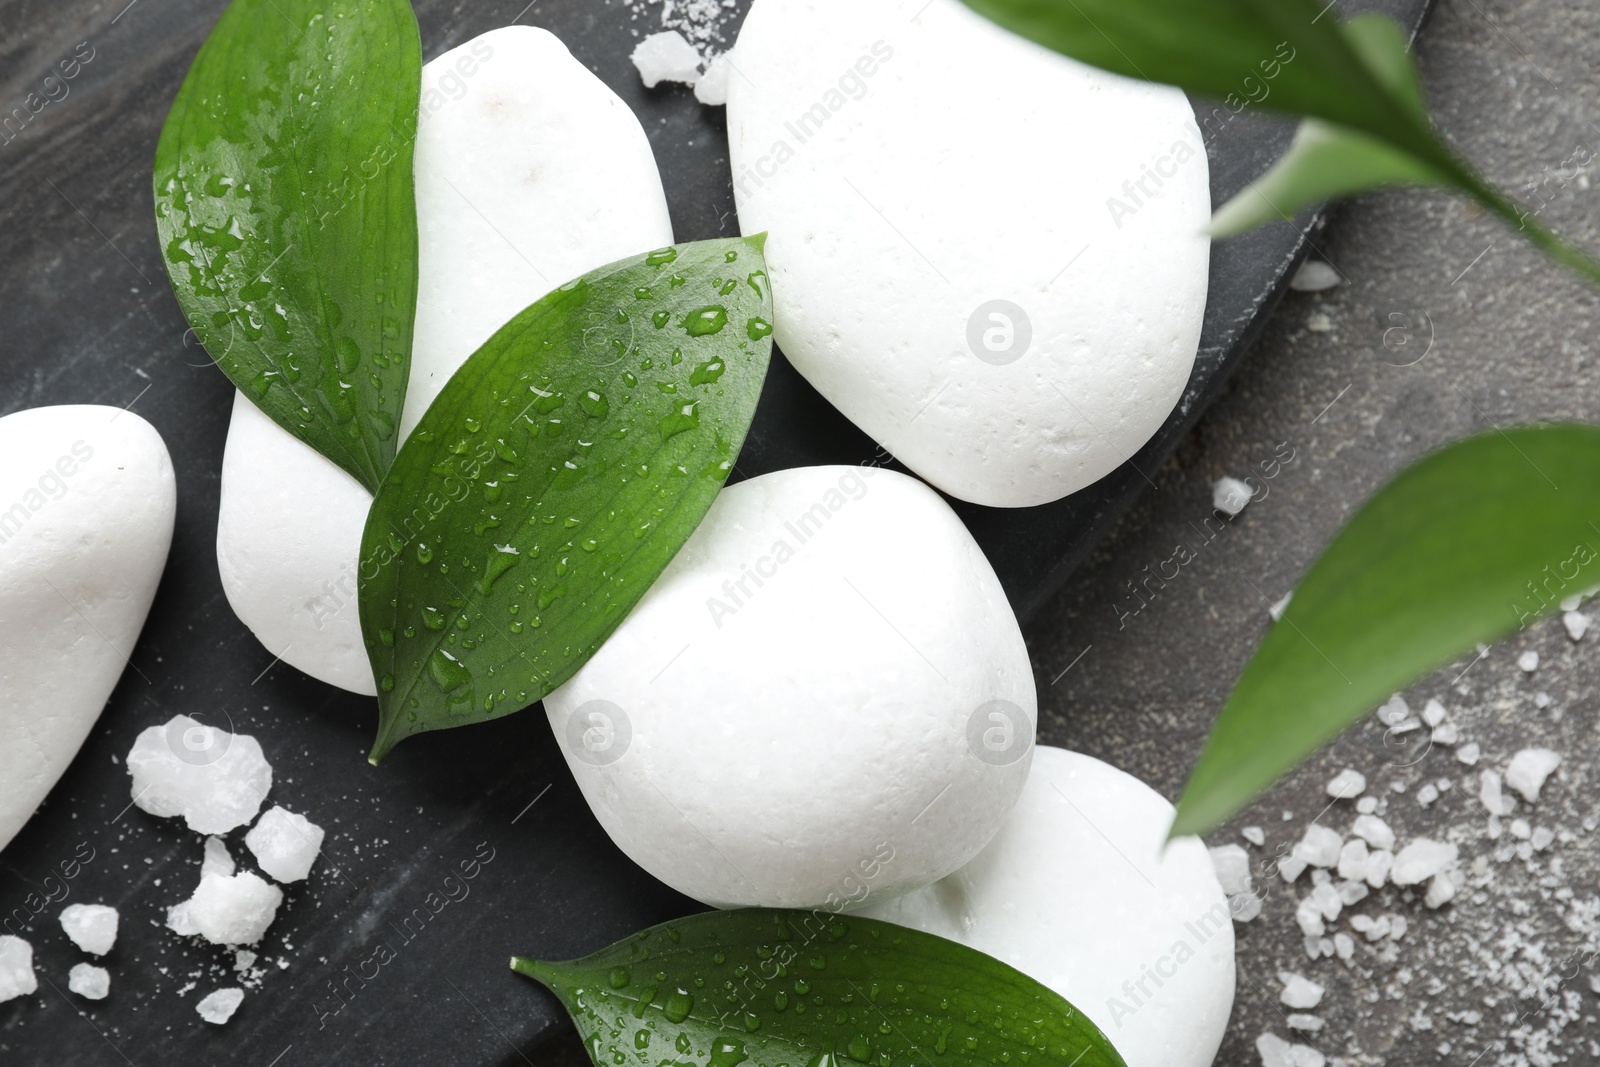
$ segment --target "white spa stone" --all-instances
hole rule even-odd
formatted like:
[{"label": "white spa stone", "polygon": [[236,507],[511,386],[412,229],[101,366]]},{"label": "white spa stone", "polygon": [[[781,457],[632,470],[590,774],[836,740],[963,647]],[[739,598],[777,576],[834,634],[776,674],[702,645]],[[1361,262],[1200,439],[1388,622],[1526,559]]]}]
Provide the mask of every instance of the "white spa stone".
[{"label": "white spa stone", "polygon": [[775,303],[775,339],[788,359],[827,399],[910,468],[950,495],[982,504],[1016,508],[1055,500],[1098,480],[1135,454],[1179,403],[1196,355],[1207,291],[1209,194],[1207,160],[1190,105],[1181,91],[1091,69],[999,28],[954,0],[756,0],[743,24],[727,89],[731,170],[742,232],[769,231],[766,253]]},{"label": "white spa stone", "polygon": [[691,538],[615,633],[574,677],[545,698],[545,709],[579,785],[605,831],[637,864],[680,892],[715,906],[845,907],[870,894],[893,895],[928,884],[961,866],[980,851],[1004,821],[1027,774],[1037,710],[1032,670],[1017,622],[990,564],[950,507],[925,484],[903,475],[866,466],[792,468],[725,488]]},{"label": "white spa stone", "polygon": [[68,985],[69,991],[90,1000],[102,1000],[108,995],[110,986],[110,976],[106,968],[80,962],[69,969]]},{"label": "white spa stone", "polygon": [[[419,233],[419,295],[409,387],[399,429],[408,434],[455,370],[503,324],[544,294],[588,270],[672,242],[670,219],[651,148],[634,114],[549,32],[516,25],[483,34],[423,66],[422,115],[414,161]],[[377,692],[360,633],[356,594],[360,538],[372,497],[355,479],[280,428],[241,394],[236,395],[223,467],[217,550],[224,589],[235,611],[272,655],[322,681],[368,696]]]},{"label": "white spa stone", "polygon": [[236,987],[217,990],[208,994],[197,1003],[196,1010],[203,1020],[209,1023],[220,1025],[227,1023],[240,1005],[244,997],[244,991]]},{"label": "white spa stone", "polygon": [[1130,1067],[1209,1067],[1221,1041],[1232,1006],[1235,983],[1234,937],[1227,904],[1204,845],[1196,838],[1182,838],[1162,849],[1175,812],[1171,804],[1140,781],[1092,757],[1039,745],[1028,782],[1000,833],[972,863],[937,883],[894,900],[869,904],[861,914],[924,930],[970,946],[1005,961],[1063,995],[1105,1032]]},{"label": "white spa stone", "polygon": [[112,407],[76,405],[34,408],[0,418],[0,698],[0,850],[20,831],[76,754],[128,664],[160,580],[171,541],[176,504],[173,466],[158,431],[136,414]]}]

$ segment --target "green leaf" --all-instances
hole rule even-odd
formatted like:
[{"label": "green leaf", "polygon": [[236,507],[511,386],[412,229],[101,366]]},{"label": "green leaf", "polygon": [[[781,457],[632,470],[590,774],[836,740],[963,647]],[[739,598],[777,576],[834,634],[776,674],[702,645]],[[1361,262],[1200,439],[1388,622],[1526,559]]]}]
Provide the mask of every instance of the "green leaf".
[{"label": "green leaf", "polygon": [[971,8],[1011,30],[1080,61],[1131,77],[1173,84],[1191,92],[1303,116],[1312,116],[1360,131],[1429,159],[1441,151],[1418,100],[1398,91],[1391,72],[1377,69],[1361,49],[1378,35],[1366,27],[1353,31],[1326,8],[1326,0],[965,0]]},{"label": "green leaf", "polygon": [[596,1067],[702,1064],[714,1067],[841,1067],[847,1063],[913,1065],[1032,1063],[1079,1067],[1122,1067],[1124,1062],[1099,1028],[1058,994],[998,960],[954,942],[884,922],[817,912],[752,909],[701,914],[655,926],[579,961],[552,964],[514,956],[511,968],[548,986],[571,1012]]},{"label": "green leaf", "polygon": [[1557,425],[1489,433],[1454,444],[1419,461],[1388,484],[1355,515],[1300,582],[1282,619],[1269,630],[1223,709],[1182,796],[1171,836],[1205,833],[1219,825],[1307,755],[1400,689],[1476,645],[1503,637],[1555,607],[1562,598],[1600,585],[1600,427]]},{"label": "green leaf", "polygon": [[408,0],[233,0],[198,54],[167,117],[156,152],[154,187],[158,231],[173,290],[196,335],[229,378],[272,419],[374,490],[393,456],[407,380],[417,288],[417,235],[411,158],[420,91],[420,44],[416,20]]},{"label": "green leaf", "polygon": [[1236,235],[1271,221],[1290,218],[1301,209],[1338,197],[1391,185],[1452,184],[1451,179],[1433,167],[1372,137],[1335,127],[1315,119],[1303,120],[1289,149],[1269,170],[1215,212],[1207,229],[1214,238]]},{"label": "green leaf", "polygon": [[570,677],[615,629],[697,527],[732,468],[753,416],[770,358],[772,309],[762,249],[766,235],[676,245],[601,268],[541,298],[501,329],[456,372],[405,443],[376,496],[364,532],[358,590],[363,633],[378,683],[381,717],[373,762],[408,735],[492,719],[525,708]]}]

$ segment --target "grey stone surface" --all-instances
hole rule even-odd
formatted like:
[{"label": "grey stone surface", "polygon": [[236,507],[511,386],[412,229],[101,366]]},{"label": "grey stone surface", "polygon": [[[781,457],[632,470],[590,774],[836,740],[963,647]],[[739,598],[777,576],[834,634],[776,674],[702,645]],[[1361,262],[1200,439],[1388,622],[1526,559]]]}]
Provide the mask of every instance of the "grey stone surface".
[{"label": "grey stone surface", "polygon": [[[1268,604],[1286,593],[1356,506],[1414,459],[1461,436],[1528,421],[1600,418],[1594,328],[1600,296],[1466,203],[1434,192],[1404,191],[1364,197],[1339,209],[1316,245],[1347,281],[1324,294],[1290,293],[1232,384],[1133,511],[1027,631],[1041,694],[1041,740],[1091,753],[1137,775],[1175,800],[1215,714],[1269,623]],[[1267,892],[1262,917],[1238,927],[1239,992],[1219,1065],[1257,1065],[1256,1037],[1268,1029],[1289,1039],[1277,972],[1293,969],[1328,986],[1323,1030],[1307,1040],[1330,1060],[1361,1064],[1600,1063],[1600,1003],[1584,953],[1599,948],[1595,835],[1582,826],[1600,812],[1596,781],[1596,633],[1574,644],[1554,619],[1494,648],[1455,681],[1470,657],[1408,691],[1414,711],[1436,695],[1484,759],[1466,768],[1443,746],[1400,744],[1370,717],[1209,840],[1241,842],[1240,827],[1261,825],[1267,846],[1250,849]],[[1423,36],[1419,60],[1438,120],[1456,144],[1502,186],[1540,208],[1539,218],[1590,249],[1599,249],[1600,170],[1556,175],[1579,146],[1600,154],[1600,13],[1593,6],[1442,0]],[[1470,885],[1437,912],[1390,887],[1375,893],[1329,926],[1349,931],[1349,915],[1405,914],[1411,928],[1383,961],[1358,933],[1354,965],[1308,958],[1292,914],[1310,876],[1289,887],[1263,868],[1329,805],[1322,787],[1344,766],[1364,772],[1403,842],[1424,835],[1458,843]],[[1494,856],[1515,839],[1490,840],[1477,775],[1531,744],[1552,747],[1566,758],[1539,805],[1516,812],[1531,824],[1574,835],[1526,861]],[[1195,530],[1210,513],[1211,484],[1224,474],[1247,475],[1283,444],[1295,455],[1227,531],[1206,542]],[[1140,611],[1127,589],[1183,541],[1199,556]],[[1416,797],[1422,784],[1448,778],[1454,787],[1426,808]],[[1320,819],[1347,834],[1354,805],[1345,800]],[[1513,662],[1526,647],[1539,650],[1544,664],[1530,677]]]}]

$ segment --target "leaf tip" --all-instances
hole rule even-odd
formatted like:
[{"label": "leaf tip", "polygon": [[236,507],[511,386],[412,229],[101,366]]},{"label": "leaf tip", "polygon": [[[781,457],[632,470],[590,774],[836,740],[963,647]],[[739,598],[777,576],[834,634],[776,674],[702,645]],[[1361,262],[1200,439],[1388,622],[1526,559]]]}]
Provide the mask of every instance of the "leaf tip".
[{"label": "leaf tip", "polygon": [[768,231],[764,230],[757,234],[746,236],[745,240],[752,245],[759,252],[764,254],[764,250],[768,237]]}]

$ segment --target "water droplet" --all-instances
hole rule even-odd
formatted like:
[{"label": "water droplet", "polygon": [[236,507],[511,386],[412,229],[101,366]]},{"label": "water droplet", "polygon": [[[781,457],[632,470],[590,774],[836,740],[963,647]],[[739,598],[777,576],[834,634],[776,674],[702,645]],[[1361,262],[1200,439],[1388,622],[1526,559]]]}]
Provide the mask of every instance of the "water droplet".
[{"label": "water droplet", "polygon": [[670,321],[670,312],[666,310],[660,310],[652,314],[651,320],[653,325],[658,330],[666,327]]},{"label": "water droplet", "polygon": [[695,401],[682,406],[676,411],[662,418],[658,424],[658,430],[664,442],[680,433],[698,428],[699,424]]},{"label": "water droplet", "polygon": [[757,341],[769,336],[773,333],[773,326],[763,318],[753,317],[747,322],[747,334],[750,340]]},{"label": "water droplet", "polygon": [[713,359],[697,365],[690,374],[690,385],[704,385],[713,384],[719,380],[726,368],[724,361],[720,359]]},{"label": "water droplet", "polygon": [[395,685],[395,680],[393,674],[385,673],[380,682],[381,689],[385,692],[392,692]]},{"label": "water droplet", "polygon": [[579,406],[588,416],[599,419],[605,419],[609,414],[609,402],[603,394],[597,391],[590,390],[582,394],[579,399]]},{"label": "water droplet", "polygon": [[520,560],[520,556],[516,549],[509,545],[497,545],[487,558],[483,577],[477,583],[478,592],[489,595],[495,582],[514,567]]},{"label": "water droplet", "polygon": [[631,980],[631,975],[626,967],[616,966],[611,969],[608,975],[609,984],[614,989],[621,989],[626,987]]},{"label": "water droplet", "polygon": [[648,1029],[642,1028],[635,1032],[634,1037],[634,1044],[636,1049],[642,1051],[648,1049],[651,1039],[651,1034]]},{"label": "water droplet", "polygon": [[680,1023],[687,1019],[693,1008],[694,1000],[692,995],[687,990],[680,988],[676,989],[669,995],[663,1008],[663,1013],[668,1020],[674,1023]]},{"label": "water droplet", "polygon": [[859,1062],[868,1062],[871,1056],[871,1047],[867,1037],[863,1034],[856,1034],[849,1041],[845,1051],[850,1058]]},{"label": "water droplet", "polygon": [[646,257],[645,263],[650,266],[661,266],[674,261],[678,254],[677,249],[673,247],[666,247],[649,253]]},{"label": "water droplet", "polygon": [[707,1067],[735,1067],[749,1058],[745,1045],[740,1039],[730,1036],[720,1036],[713,1045]]},{"label": "water droplet", "polygon": [[387,648],[393,648],[395,644],[395,634],[392,629],[384,628],[379,631],[380,642]]},{"label": "water droplet", "polygon": [[431,562],[433,558],[433,550],[431,546],[426,543],[418,541],[416,548],[416,556],[418,563],[425,565]]},{"label": "water droplet", "polygon": [[736,262],[739,253],[735,250],[730,250],[725,253],[725,263],[731,263]]},{"label": "water droplet", "polygon": [[445,616],[438,608],[424,606],[422,610],[422,620],[424,625],[428,630],[435,631],[442,630],[445,625]]},{"label": "water droplet", "polygon": [[682,326],[690,336],[697,337],[713,335],[721,331],[727,322],[727,309],[720,305],[712,305],[693,310],[687,314]]},{"label": "water droplet", "polygon": [[452,693],[471,683],[473,674],[458,659],[443,649],[437,649],[429,659],[429,674],[445,693]]},{"label": "water droplet", "polygon": [[802,979],[797,979],[794,985],[795,993],[800,996],[804,996],[810,992],[811,987],[809,983]]},{"label": "water droplet", "polygon": [[692,1044],[687,1034],[680,1032],[675,1042],[675,1047],[680,1054],[688,1055],[692,1049]]}]

